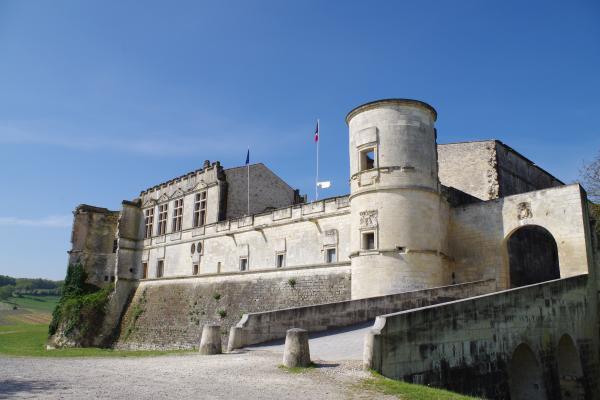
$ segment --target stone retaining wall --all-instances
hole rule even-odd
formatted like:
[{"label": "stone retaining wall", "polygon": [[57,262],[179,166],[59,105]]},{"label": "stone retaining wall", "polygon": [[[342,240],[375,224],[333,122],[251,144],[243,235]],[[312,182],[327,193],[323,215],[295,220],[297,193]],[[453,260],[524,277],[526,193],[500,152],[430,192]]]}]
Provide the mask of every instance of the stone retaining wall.
[{"label": "stone retaining wall", "polygon": [[325,301],[334,302],[350,299],[350,263],[338,263],[337,265],[219,275],[190,278],[141,281],[121,323],[119,338],[115,347],[124,348],[151,349],[182,349],[198,347],[203,325],[209,323],[221,324],[224,343],[230,327],[236,323],[244,313],[315,304]]}]

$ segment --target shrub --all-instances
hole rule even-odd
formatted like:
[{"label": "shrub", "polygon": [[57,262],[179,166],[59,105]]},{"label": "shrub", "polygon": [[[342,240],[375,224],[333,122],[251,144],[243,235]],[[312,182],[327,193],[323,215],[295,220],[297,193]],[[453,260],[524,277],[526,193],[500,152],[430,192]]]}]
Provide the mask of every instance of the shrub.
[{"label": "shrub", "polygon": [[227,314],[226,310],[222,309],[219,309],[221,310],[217,310],[219,311],[217,312],[220,317],[221,318],[223,319],[224,318],[228,315]]},{"label": "shrub", "polygon": [[216,301],[219,301],[221,297],[221,294],[219,293],[215,293],[214,292],[213,297]]},{"label": "shrub", "polygon": [[49,326],[49,335],[54,335],[60,327],[66,336],[73,334],[77,337],[77,341],[85,341],[88,335],[94,331],[103,321],[105,314],[105,308],[113,288],[113,283],[101,289],[85,282],[87,277],[85,270],[81,264],[69,265],[63,289],[63,294],[52,314],[52,320]]},{"label": "shrub", "polygon": [[297,283],[296,279],[292,278],[288,279],[288,283],[293,289]]}]

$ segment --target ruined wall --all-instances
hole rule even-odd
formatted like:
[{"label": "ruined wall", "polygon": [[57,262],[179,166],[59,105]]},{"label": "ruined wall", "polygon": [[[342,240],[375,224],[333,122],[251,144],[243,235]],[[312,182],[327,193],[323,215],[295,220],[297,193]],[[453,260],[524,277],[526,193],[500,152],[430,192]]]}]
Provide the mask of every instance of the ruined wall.
[{"label": "ruined wall", "polygon": [[451,209],[449,239],[455,282],[464,282],[485,279],[496,279],[501,289],[510,287],[509,267],[506,240],[517,228],[527,225],[538,225],[550,232],[557,244],[560,270],[560,277],[567,277],[587,272],[588,259],[585,230],[583,200],[585,196],[580,186],[576,184],[521,194],[484,202],[461,206]]},{"label": "ruined wall", "polygon": [[496,149],[495,140],[484,141],[446,144],[438,144],[437,148],[438,154],[439,177],[441,184],[458,189],[470,195],[483,200],[497,199],[499,191],[498,175],[496,169]]},{"label": "ruined wall", "polygon": [[164,277],[191,276],[194,264],[199,264],[199,274],[239,271],[240,257],[247,257],[250,270],[270,269],[276,266],[276,254],[285,254],[285,267],[320,264],[325,263],[325,249],[334,248],[337,252],[337,259],[341,261],[349,260],[350,225],[348,201],[347,197],[324,200],[308,204],[301,204],[269,212],[233,220],[228,220],[194,229],[185,229],[176,235],[168,235],[145,240],[142,261],[149,264],[149,278],[156,278],[156,266],[159,260],[164,260]]},{"label": "ruined wall", "polygon": [[[250,165],[250,214],[255,214],[292,205],[295,198],[294,189],[265,166],[262,163]],[[247,215],[248,189],[248,171],[246,166],[241,167],[226,169],[225,173],[228,186],[227,196],[226,219],[238,218]]]},{"label": "ruined wall", "polygon": [[443,144],[437,145],[440,182],[446,186],[453,187],[482,200],[487,200],[564,185],[562,182],[508,146],[497,140],[488,140],[471,142]]},{"label": "ruined wall", "polygon": [[114,270],[116,257],[116,252],[115,242],[119,212],[87,205],[80,205],[75,209],[71,239],[72,247],[69,253],[69,264],[79,263],[83,265],[88,275],[87,282],[102,287],[115,279],[115,274]]},{"label": "ruined wall", "polygon": [[526,192],[560,186],[565,184],[508,146],[499,141],[495,141],[496,149],[497,168],[499,185],[499,195],[503,197]]},{"label": "ruined wall", "polygon": [[140,282],[121,324],[120,334],[117,347],[128,348],[190,348],[198,346],[203,325],[207,323],[221,323],[224,344],[231,326],[236,324],[244,313],[262,311],[328,302],[344,301],[350,299],[350,267],[348,262],[337,266],[290,269],[256,272],[223,274],[206,277],[171,279]]},{"label": "ruined wall", "polygon": [[365,353],[365,363],[389,378],[445,388],[467,394],[495,399],[507,399],[510,395],[509,385],[517,385],[522,374],[531,374],[531,368],[509,367],[516,347],[524,343],[532,350],[541,370],[539,379],[524,382],[520,392],[528,391],[529,395],[518,398],[559,400],[561,392],[557,361],[559,341],[567,335],[577,345],[576,361],[581,363],[582,377],[566,376],[575,383],[582,382],[580,389],[586,393],[586,399],[597,399],[599,395],[598,377],[600,372],[598,357],[598,316],[596,291],[589,287],[587,274],[454,302],[378,317]]}]

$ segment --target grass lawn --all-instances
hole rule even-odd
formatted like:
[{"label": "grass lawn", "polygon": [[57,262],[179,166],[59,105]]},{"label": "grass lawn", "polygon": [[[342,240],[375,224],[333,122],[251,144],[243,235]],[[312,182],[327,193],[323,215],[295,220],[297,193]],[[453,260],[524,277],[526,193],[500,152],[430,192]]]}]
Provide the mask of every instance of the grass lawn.
[{"label": "grass lawn", "polygon": [[[188,352],[190,351],[129,351],[94,348],[71,348],[51,350],[46,350],[46,342],[48,334],[48,324],[51,318],[51,314],[59,299],[57,296],[25,296],[21,298],[11,298],[0,307],[0,355],[46,357],[87,357],[104,356],[113,357],[152,356]],[[17,310],[12,310],[12,305],[17,305]]]},{"label": "grass lawn", "polygon": [[431,388],[426,386],[411,384],[405,382],[388,379],[377,373],[373,372],[372,377],[363,381],[360,386],[366,388],[378,391],[385,394],[394,395],[403,400],[474,400],[477,398],[462,395],[455,393],[443,390]]}]

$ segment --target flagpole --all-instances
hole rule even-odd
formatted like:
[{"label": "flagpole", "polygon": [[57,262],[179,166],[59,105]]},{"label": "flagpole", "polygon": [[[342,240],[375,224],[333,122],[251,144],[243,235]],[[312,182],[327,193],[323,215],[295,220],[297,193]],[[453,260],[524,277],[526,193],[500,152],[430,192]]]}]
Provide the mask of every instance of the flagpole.
[{"label": "flagpole", "polygon": [[249,169],[250,165],[249,160],[249,145],[248,147],[248,151],[247,174],[247,214],[249,217],[250,213],[250,207],[249,203],[250,199],[250,194],[249,173]]},{"label": "flagpole", "polygon": [[317,120],[317,140],[316,161],[316,171],[315,192],[315,201],[319,200],[318,199],[318,189],[319,169],[319,152],[320,132],[320,123],[318,118]]}]

